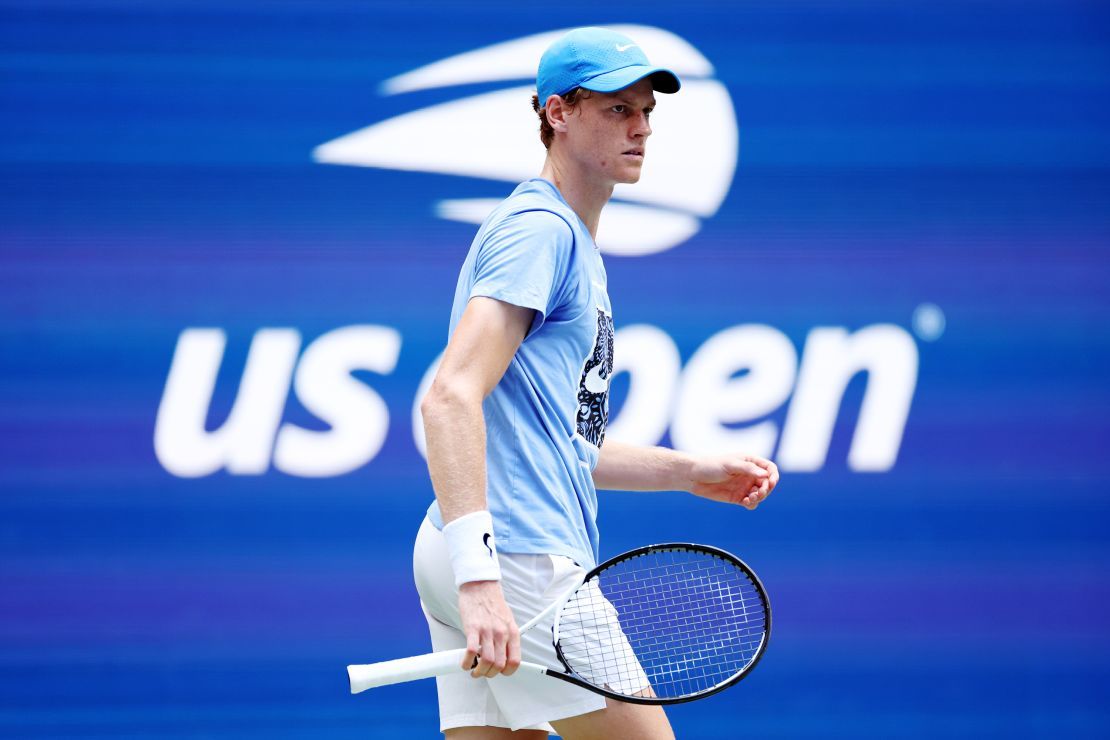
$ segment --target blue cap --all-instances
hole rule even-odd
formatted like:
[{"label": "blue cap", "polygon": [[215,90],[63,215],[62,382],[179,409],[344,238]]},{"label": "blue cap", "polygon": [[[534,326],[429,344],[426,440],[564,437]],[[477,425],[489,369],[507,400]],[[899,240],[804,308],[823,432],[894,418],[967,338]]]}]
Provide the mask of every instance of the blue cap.
[{"label": "blue cap", "polygon": [[681,84],[677,76],[670,70],[652,65],[638,45],[625,35],[604,28],[590,27],[572,30],[553,43],[542,56],[537,73],[537,90],[539,102],[542,107],[551,95],[562,95],[578,87],[598,92],[612,92],[625,88],[650,75],[654,90],[663,93],[677,93]]}]

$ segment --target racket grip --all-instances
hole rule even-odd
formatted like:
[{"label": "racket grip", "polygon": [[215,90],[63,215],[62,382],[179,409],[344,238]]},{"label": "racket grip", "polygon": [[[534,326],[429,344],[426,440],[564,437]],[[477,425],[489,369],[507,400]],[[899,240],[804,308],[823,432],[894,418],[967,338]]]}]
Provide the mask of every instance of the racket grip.
[{"label": "racket grip", "polygon": [[374,687],[423,679],[462,671],[461,664],[467,650],[464,648],[438,652],[412,657],[362,665],[349,665],[347,669],[349,677],[351,693],[356,694]]}]

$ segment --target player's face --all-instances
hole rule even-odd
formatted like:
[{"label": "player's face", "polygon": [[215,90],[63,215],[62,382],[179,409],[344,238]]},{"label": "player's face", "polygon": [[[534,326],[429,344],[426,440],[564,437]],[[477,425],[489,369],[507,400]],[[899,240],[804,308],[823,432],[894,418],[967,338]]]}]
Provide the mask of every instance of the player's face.
[{"label": "player's face", "polygon": [[625,89],[612,93],[593,93],[579,101],[568,121],[567,138],[571,154],[586,168],[608,184],[637,182],[640,178],[646,150],[646,142],[652,131],[648,118],[656,103],[650,79],[646,78]]}]

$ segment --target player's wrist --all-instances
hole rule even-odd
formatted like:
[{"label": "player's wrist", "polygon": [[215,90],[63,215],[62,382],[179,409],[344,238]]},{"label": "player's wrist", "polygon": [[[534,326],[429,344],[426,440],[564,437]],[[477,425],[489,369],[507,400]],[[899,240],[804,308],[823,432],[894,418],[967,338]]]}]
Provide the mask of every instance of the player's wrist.
[{"label": "player's wrist", "polygon": [[696,482],[696,474],[697,460],[692,454],[676,451],[671,451],[670,466],[672,479],[670,488],[674,490],[692,493]]},{"label": "player's wrist", "polygon": [[451,564],[455,579],[456,586],[461,587],[465,584],[476,582],[494,582],[502,580],[493,529],[492,517],[488,511],[480,510],[469,513],[446,524],[442,530],[446,540]]}]

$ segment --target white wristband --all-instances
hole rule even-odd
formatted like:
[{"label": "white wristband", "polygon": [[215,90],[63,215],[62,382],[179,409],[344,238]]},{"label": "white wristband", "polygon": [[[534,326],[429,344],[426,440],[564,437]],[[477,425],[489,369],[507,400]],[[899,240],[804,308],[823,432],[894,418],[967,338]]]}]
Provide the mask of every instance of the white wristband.
[{"label": "white wristband", "polygon": [[492,516],[487,510],[478,510],[458,518],[445,525],[442,531],[446,539],[456,586],[473,581],[501,581],[501,573],[497,557],[496,545],[494,541]]}]

